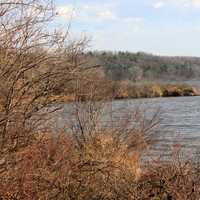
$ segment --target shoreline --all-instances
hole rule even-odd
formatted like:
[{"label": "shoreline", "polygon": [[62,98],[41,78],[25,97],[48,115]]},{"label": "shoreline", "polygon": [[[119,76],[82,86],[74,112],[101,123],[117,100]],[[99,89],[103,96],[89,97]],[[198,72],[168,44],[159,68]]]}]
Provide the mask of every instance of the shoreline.
[{"label": "shoreline", "polygon": [[[191,86],[187,84],[153,84],[145,85],[147,84],[141,85],[136,85],[124,84],[120,83],[120,86],[119,84],[117,88],[116,85],[113,92],[113,94],[109,94],[105,97],[109,96],[114,100],[122,100],[141,99],[162,98],[183,97],[189,97],[200,96],[200,95],[196,86]],[[62,95],[56,95],[49,97],[53,100],[59,101],[62,102],[74,102],[78,100],[79,101],[87,101],[87,95],[78,95],[78,96],[74,94],[67,95],[69,94],[64,94]],[[98,99],[96,100],[103,99],[104,97],[105,96],[101,97],[95,97],[95,95],[93,100]]]}]

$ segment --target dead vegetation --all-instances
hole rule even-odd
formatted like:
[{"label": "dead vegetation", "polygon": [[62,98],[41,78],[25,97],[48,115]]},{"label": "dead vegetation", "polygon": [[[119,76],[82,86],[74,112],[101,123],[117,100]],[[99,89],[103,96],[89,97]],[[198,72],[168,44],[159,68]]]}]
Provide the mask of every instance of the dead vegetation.
[{"label": "dead vegetation", "polygon": [[[97,70],[95,65],[87,65],[83,57],[83,52],[86,40],[83,39],[77,42],[68,42],[68,32],[64,35],[59,32],[50,32],[47,28],[48,23],[52,22],[55,15],[53,3],[49,0],[25,0],[7,1],[1,0],[0,5],[0,129],[0,199],[5,200],[53,199],[60,200],[115,200],[173,199],[199,199],[199,167],[190,160],[186,162],[177,158],[173,159],[166,163],[151,163],[143,169],[140,162],[141,156],[153,142],[154,127],[159,123],[155,115],[152,119],[147,121],[141,111],[137,110],[121,120],[107,126],[102,123],[102,114],[105,108],[105,101],[113,97],[101,98],[113,87],[107,87],[108,82],[102,83],[98,76],[94,81],[94,73],[91,69]],[[61,106],[56,98],[52,98],[58,89],[63,88],[63,84],[70,84],[77,83],[75,88],[76,96],[72,115],[67,121],[65,130],[54,132],[44,125],[46,121]],[[87,98],[86,102],[82,102],[82,98]]]},{"label": "dead vegetation", "polygon": [[155,83],[151,82],[135,84],[129,81],[122,81],[120,82],[112,82],[113,91],[113,95],[115,99],[119,99],[144,98],[166,97],[171,97],[192,96],[197,96],[200,94],[199,93],[196,87],[185,84],[177,84],[159,83]]}]

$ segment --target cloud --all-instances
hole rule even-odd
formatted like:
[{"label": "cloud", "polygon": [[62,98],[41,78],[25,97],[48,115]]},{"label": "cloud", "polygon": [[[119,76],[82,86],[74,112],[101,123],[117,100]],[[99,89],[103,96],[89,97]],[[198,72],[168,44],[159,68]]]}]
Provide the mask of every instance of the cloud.
[{"label": "cloud", "polygon": [[129,23],[140,23],[144,21],[145,20],[141,17],[125,17],[127,18],[123,18],[122,21]]},{"label": "cloud", "polygon": [[76,16],[76,12],[74,7],[72,6],[74,5],[68,4],[70,5],[61,6],[57,6],[56,11],[59,17],[61,17],[68,20],[71,19],[71,18]]},{"label": "cloud", "polygon": [[72,16],[75,29],[75,36],[82,32],[86,30],[86,34],[91,36],[95,48],[101,49],[105,48],[110,42],[116,49],[119,43],[123,44],[124,38],[129,38],[134,36],[134,34],[139,34],[141,30],[142,32],[144,19],[140,17],[124,13],[118,10],[118,6],[114,4],[104,3],[101,4],[96,2],[86,4],[80,3],[75,6],[69,5],[71,4],[57,7],[57,11],[59,16],[62,24],[62,19],[70,19]]},{"label": "cloud", "polygon": [[191,2],[192,6],[196,8],[200,8],[200,0],[191,0]]},{"label": "cloud", "polygon": [[116,20],[117,18],[115,14],[111,11],[109,10],[104,10],[106,11],[101,11],[96,14],[96,15],[98,19],[103,21],[106,20]]},{"label": "cloud", "polygon": [[112,21],[117,19],[117,17],[112,7],[109,6],[111,5],[87,4],[80,4],[75,7],[70,4],[69,5],[59,6],[56,9],[59,17],[66,19],[68,19],[72,18],[72,17],[81,22],[86,22],[105,21]]},{"label": "cloud", "polygon": [[156,9],[161,8],[165,6],[165,3],[162,1],[157,1],[159,2],[155,2],[153,5],[154,8]]},{"label": "cloud", "polygon": [[180,7],[181,6],[187,8],[193,8],[197,9],[200,8],[200,0],[179,0],[177,1]]},{"label": "cloud", "polygon": [[167,7],[183,8],[187,8],[200,9],[200,0],[157,0],[153,0],[152,5],[155,9],[158,9],[164,7],[164,6]]},{"label": "cloud", "polygon": [[140,17],[136,17],[132,16],[124,17],[120,16],[117,12],[114,4],[104,4],[100,5],[99,3],[94,3],[90,4],[78,4],[75,8],[72,4],[62,6],[58,6],[57,9],[56,8],[59,17],[62,18],[69,20],[69,19],[73,18],[73,21],[76,21],[83,24],[91,24],[106,23],[104,22],[111,23],[124,23],[134,25],[132,24],[137,24],[137,25],[143,21],[144,20]]},{"label": "cloud", "polygon": [[101,5],[97,4],[90,4],[86,5],[79,5],[79,7],[78,9],[82,12],[79,12],[79,19],[82,21],[89,21],[93,22],[104,21],[112,21],[117,19],[116,13],[115,12],[112,6],[110,5],[105,4]]}]

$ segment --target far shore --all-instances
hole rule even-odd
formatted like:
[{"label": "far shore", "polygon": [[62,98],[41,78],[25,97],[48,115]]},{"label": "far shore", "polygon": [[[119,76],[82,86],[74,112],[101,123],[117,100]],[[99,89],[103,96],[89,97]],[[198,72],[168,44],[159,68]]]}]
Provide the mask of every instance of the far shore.
[{"label": "far shore", "polygon": [[[120,83],[116,88],[116,85],[112,94],[107,95],[112,97],[112,99],[118,100],[129,99],[150,98],[171,97],[178,97],[195,96],[199,96],[199,93],[197,87],[186,84],[156,84],[132,85],[124,83]],[[79,101],[84,101],[88,100],[87,95],[64,94],[63,94],[61,95],[55,95],[51,97],[52,100],[56,100],[62,102],[73,102],[78,100]],[[95,98],[98,100],[104,98],[104,96],[103,97],[99,97]]]}]

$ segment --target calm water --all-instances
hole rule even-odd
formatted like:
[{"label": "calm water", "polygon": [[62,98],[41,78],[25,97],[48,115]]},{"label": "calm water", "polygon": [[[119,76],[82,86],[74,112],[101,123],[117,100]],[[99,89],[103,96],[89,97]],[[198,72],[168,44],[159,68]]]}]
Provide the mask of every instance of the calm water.
[{"label": "calm water", "polygon": [[[124,110],[132,111],[139,107],[145,110],[147,118],[151,118],[152,114],[159,110],[159,116],[160,124],[158,128],[158,141],[152,152],[163,152],[167,153],[173,145],[178,145],[182,147],[186,153],[190,154],[199,151],[200,147],[200,97],[174,97],[170,98],[164,98],[142,99],[130,100],[114,101],[112,104],[112,110],[116,111],[115,116],[119,117],[123,115]],[[65,105],[64,109],[61,114],[58,121],[59,124],[64,124],[63,119],[69,118],[69,105]],[[200,88],[200,81],[194,81],[189,83],[196,85]]]},{"label": "calm water", "polygon": [[114,102],[116,108],[123,107],[125,106],[130,108],[130,110],[135,107],[139,107],[145,109],[147,114],[147,117],[159,109],[159,114],[160,124],[158,128],[158,145],[154,146],[154,150],[157,151],[168,152],[173,145],[178,145],[182,147],[187,154],[194,153],[200,149],[200,97],[181,97],[177,98],[165,98],[145,99]]}]

